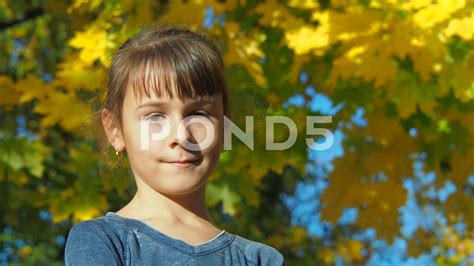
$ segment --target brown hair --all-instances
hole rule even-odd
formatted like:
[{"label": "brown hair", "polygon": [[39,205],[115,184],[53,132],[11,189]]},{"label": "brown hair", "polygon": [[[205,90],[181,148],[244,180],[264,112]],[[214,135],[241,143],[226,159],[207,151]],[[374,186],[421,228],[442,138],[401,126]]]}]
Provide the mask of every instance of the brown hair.
[{"label": "brown hair", "polygon": [[122,108],[127,88],[131,87],[135,96],[142,97],[145,93],[149,98],[152,91],[159,97],[165,94],[173,98],[175,93],[181,98],[192,98],[198,96],[222,94],[224,115],[229,116],[229,103],[225,73],[224,63],[219,50],[204,34],[198,32],[172,25],[164,25],[143,31],[128,40],[121,46],[113,57],[111,66],[108,72],[105,102],[101,109],[106,108],[113,116],[113,120],[121,126]]}]

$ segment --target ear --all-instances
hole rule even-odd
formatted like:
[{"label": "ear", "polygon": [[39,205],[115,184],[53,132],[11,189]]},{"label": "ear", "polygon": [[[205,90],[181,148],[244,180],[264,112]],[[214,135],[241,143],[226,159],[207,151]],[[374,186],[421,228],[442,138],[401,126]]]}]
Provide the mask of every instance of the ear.
[{"label": "ear", "polygon": [[101,116],[102,124],[108,140],[115,150],[119,152],[123,150],[124,150],[125,146],[124,137],[123,139],[122,131],[119,124],[114,121],[113,117],[108,109],[104,108],[101,113]]}]

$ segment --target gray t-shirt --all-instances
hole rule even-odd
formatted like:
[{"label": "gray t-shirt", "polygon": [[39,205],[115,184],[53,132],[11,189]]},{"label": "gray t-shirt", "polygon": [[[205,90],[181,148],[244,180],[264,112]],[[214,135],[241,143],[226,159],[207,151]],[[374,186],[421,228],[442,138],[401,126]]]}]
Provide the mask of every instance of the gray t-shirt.
[{"label": "gray t-shirt", "polygon": [[193,246],[181,240],[165,235],[154,228],[139,220],[122,217],[112,212],[107,212],[105,216],[78,223],[71,228],[65,247],[65,265],[214,265],[269,265],[274,266],[285,265],[283,256],[273,247],[237,236],[224,231],[209,241]]}]

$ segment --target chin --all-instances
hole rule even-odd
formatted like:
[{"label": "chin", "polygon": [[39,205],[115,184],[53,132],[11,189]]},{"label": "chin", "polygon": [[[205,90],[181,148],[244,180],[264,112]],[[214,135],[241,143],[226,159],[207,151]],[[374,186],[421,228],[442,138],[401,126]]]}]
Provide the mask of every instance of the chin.
[{"label": "chin", "polygon": [[152,180],[154,190],[163,194],[170,195],[183,195],[191,193],[203,187],[207,182],[207,178],[200,176],[192,176],[188,173],[171,173],[167,174],[165,178],[161,178],[161,180]]},{"label": "chin", "polygon": [[192,193],[198,190],[203,185],[196,185],[198,186],[188,187],[182,187],[184,186],[174,188],[160,189],[156,191],[158,191],[163,194],[169,196],[174,196],[187,195]]}]

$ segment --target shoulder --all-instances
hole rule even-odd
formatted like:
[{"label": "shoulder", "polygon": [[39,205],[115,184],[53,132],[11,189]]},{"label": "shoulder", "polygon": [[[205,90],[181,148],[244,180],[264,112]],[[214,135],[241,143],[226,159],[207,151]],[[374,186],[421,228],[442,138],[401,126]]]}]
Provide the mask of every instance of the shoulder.
[{"label": "shoulder", "polygon": [[258,242],[247,239],[240,236],[236,235],[234,242],[238,247],[244,253],[246,258],[251,261],[257,265],[285,265],[283,256],[278,250],[271,246]]},{"label": "shoulder", "polygon": [[93,261],[95,266],[98,262],[120,264],[123,259],[123,253],[125,247],[128,230],[125,224],[118,220],[103,216],[102,217],[80,222],[74,225],[70,230],[66,241],[65,250],[65,261],[66,265],[82,265]]},{"label": "shoulder", "polygon": [[96,218],[79,222],[71,227],[68,238],[85,235],[92,234],[99,236],[106,235],[113,236],[111,235],[120,236],[127,234],[128,228],[126,224],[123,221],[106,216]]}]

